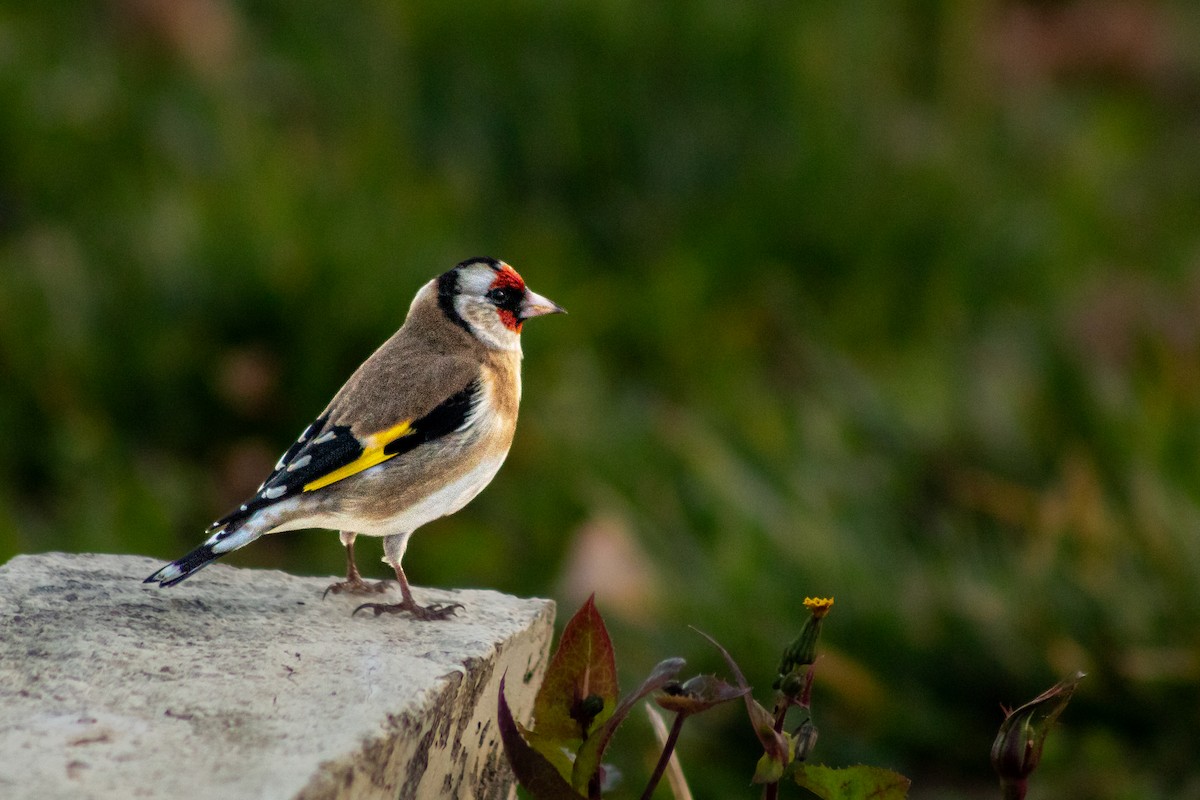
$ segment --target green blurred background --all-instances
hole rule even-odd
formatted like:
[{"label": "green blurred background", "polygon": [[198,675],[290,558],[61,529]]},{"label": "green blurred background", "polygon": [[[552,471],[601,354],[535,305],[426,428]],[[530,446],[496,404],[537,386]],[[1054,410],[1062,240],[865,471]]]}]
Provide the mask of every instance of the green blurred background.
[{"label": "green blurred background", "polygon": [[[527,326],[524,406],[515,446],[497,480],[470,507],[416,535],[405,565],[418,585],[491,587],[560,600],[560,622],[592,590],[611,624],[627,686],[665,655],[684,655],[697,671],[722,668],[690,624],[717,635],[765,691],[782,647],[799,630],[805,594],[835,595],[815,701],[822,762],[888,765],[915,778],[915,798],[996,796],[987,756],[1003,703],[1020,703],[1077,668],[1089,673],[1050,744],[1031,797],[1200,798],[1200,16],[1195,2],[650,2],[549,2],[121,0],[92,4],[51,1],[0,8],[0,559],[43,550],[126,552],[176,558],[200,540],[205,524],[243,499],[356,365],[398,326],[419,284],[468,255],[503,257],[572,313]],[[740,709],[721,710],[690,725],[680,755],[699,798],[749,797],[756,744]],[[344,564],[334,535],[315,531],[263,540],[226,563],[334,576]],[[632,796],[653,755],[637,717],[613,750]],[[375,541],[359,547],[366,572],[385,577]]]}]

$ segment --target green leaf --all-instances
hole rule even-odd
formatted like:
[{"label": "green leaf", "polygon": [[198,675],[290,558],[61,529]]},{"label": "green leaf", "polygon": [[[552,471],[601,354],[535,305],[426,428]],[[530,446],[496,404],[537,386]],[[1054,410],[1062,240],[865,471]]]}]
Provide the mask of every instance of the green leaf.
[{"label": "green leaf", "polygon": [[782,777],[786,766],[781,760],[764,751],[757,764],[751,783],[756,784],[778,783]]},{"label": "green leaf", "polygon": [[774,716],[753,698],[746,694],[744,698],[752,726],[764,749],[764,756],[760,760],[752,783],[766,783],[777,782],[786,768],[792,761],[794,754],[794,748],[788,734],[774,730]]},{"label": "green leaf", "polygon": [[572,774],[575,753],[574,748],[568,751],[561,741],[543,736],[537,732],[526,729],[518,724],[522,735],[527,743],[535,749],[548,761],[553,765],[564,780],[569,782]]},{"label": "green leaf", "polygon": [[543,753],[565,747],[572,750],[610,717],[616,705],[619,692],[613,647],[602,618],[594,605],[594,596],[589,598],[566,626],[534,703],[534,743]]},{"label": "green leaf", "polygon": [[505,678],[501,678],[498,702],[498,725],[504,749],[517,780],[535,800],[582,800],[582,795],[576,793],[554,765],[526,742],[521,733],[520,727],[513,718],[504,694]]},{"label": "green leaf", "polygon": [[898,773],[882,768],[859,765],[852,767],[836,769],[818,765],[801,765],[793,772],[796,783],[824,800],[905,800],[911,781]]},{"label": "green leaf", "polygon": [[592,777],[599,768],[605,750],[616,730],[639,700],[660,689],[673,680],[686,663],[683,658],[670,658],[658,663],[638,689],[623,698],[603,727],[594,735],[584,742],[577,753],[570,783],[578,790],[584,791]]}]

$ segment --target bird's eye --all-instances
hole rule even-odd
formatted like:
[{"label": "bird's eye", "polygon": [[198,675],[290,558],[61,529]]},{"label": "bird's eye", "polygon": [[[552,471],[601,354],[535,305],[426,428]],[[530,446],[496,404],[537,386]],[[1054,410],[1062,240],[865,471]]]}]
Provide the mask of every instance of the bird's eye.
[{"label": "bird's eye", "polygon": [[488,300],[498,307],[511,309],[516,307],[522,299],[522,294],[517,288],[504,286],[492,289],[487,292],[486,296]]}]

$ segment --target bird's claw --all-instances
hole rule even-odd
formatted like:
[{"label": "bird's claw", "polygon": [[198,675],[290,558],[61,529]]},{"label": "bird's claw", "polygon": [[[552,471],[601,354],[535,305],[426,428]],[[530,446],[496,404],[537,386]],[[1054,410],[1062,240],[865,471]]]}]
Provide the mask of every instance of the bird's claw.
[{"label": "bird's claw", "polygon": [[352,617],[364,609],[371,609],[376,617],[384,613],[394,614],[401,613],[410,613],[416,620],[429,621],[445,620],[454,615],[456,610],[465,607],[459,603],[453,603],[446,605],[435,604],[428,606],[421,606],[414,603],[403,602],[394,604],[368,603],[358,606],[352,613]]},{"label": "bird's claw", "polygon": [[348,580],[334,583],[328,586],[322,596],[323,600],[331,593],[336,594],[366,595],[386,592],[392,582],[387,580],[370,582],[359,580]]}]

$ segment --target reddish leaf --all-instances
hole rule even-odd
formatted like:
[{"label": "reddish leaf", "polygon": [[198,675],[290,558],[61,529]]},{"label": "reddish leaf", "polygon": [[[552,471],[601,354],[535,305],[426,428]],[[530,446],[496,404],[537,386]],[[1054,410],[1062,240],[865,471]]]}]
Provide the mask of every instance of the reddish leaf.
[{"label": "reddish leaf", "polygon": [[594,596],[588,599],[566,626],[535,701],[534,710],[534,725],[539,749],[567,747],[573,749],[608,719],[615,708],[619,692],[613,648],[602,618],[594,605]]},{"label": "reddish leaf", "polygon": [[518,781],[535,800],[582,800],[582,796],[575,792],[551,762],[525,741],[521,734],[519,726],[513,718],[504,694],[505,677],[501,678],[498,702],[498,726],[506,754]]},{"label": "reddish leaf", "polygon": [[[751,696],[749,686],[739,666],[726,649],[712,637],[702,631],[694,629],[715,646],[722,655],[733,674],[738,687],[744,691],[743,697],[752,726],[764,749],[765,753],[756,772],[756,776],[782,775],[783,770],[791,761],[794,753],[787,736],[774,730],[774,716]],[[759,781],[755,782],[772,782],[779,777],[764,781]]]},{"label": "reddish leaf", "polygon": [[749,687],[735,687],[714,676],[708,675],[697,675],[673,691],[669,689],[655,698],[655,702],[666,710],[691,715],[705,711],[717,705],[743,696],[749,692]]},{"label": "reddish leaf", "polygon": [[733,674],[738,687],[744,689],[748,692],[750,688],[739,666],[725,648],[711,636],[694,627],[692,629],[708,640],[722,655]]}]

